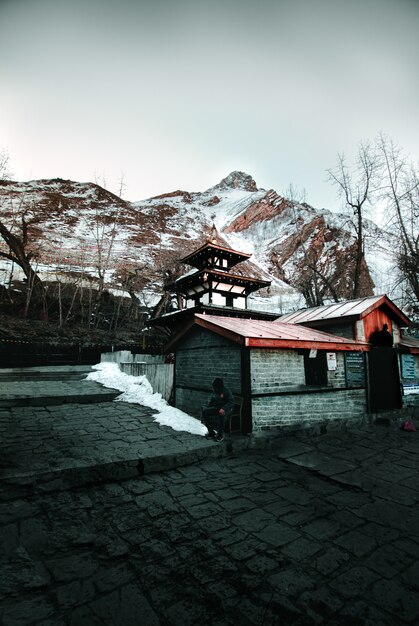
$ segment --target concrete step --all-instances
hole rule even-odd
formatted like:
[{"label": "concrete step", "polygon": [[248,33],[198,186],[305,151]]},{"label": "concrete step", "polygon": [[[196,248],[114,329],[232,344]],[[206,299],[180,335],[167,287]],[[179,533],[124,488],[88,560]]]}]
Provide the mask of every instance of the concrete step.
[{"label": "concrete step", "polygon": [[110,402],[122,393],[118,390],[106,388],[93,381],[72,378],[47,380],[37,380],[33,378],[27,378],[18,381],[14,380],[6,380],[0,381],[0,407],[5,408],[28,406],[59,405],[73,403],[88,404]]},{"label": "concrete step", "polygon": [[38,381],[63,380],[81,380],[87,376],[92,370],[92,366],[47,366],[43,367],[11,368],[0,368],[0,382],[8,382],[36,380]]},{"label": "concrete step", "polygon": [[80,404],[89,404],[96,403],[111,402],[120,395],[121,391],[110,391],[101,393],[75,394],[55,395],[21,396],[7,395],[2,394],[0,398],[0,408],[25,407],[33,406],[33,407],[57,405],[69,404],[73,403]]},{"label": "concrete step", "polygon": [[4,374],[0,373],[0,382],[2,383],[26,381],[48,381],[81,380],[85,379],[88,372],[60,373],[46,373],[30,372],[32,373],[10,374]]},{"label": "concrete step", "polygon": [[237,454],[251,448],[251,437],[242,435],[234,435],[219,443],[206,440],[198,436],[194,442],[183,443],[175,442],[168,448],[164,446],[157,440],[153,440],[154,446],[146,446],[149,452],[145,451],[144,441],[137,454],[126,454],[125,458],[101,462],[88,463],[87,460],[69,463],[63,460],[61,466],[54,469],[43,470],[30,468],[11,470],[0,463],[0,487],[14,488],[17,494],[23,496],[25,492],[32,493],[34,489],[43,492],[55,492],[66,491],[70,489],[136,478],[153,473],[166,471],[212,459],[218,459]]}]

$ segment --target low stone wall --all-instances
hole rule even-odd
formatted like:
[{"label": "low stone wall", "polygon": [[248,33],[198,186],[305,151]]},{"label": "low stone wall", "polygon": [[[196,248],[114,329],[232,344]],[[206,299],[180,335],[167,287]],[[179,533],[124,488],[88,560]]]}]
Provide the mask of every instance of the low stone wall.
[{"label": "low stone wall", "polygon": [[201,409],[207,402],[210,395],[210,391],[201,391],[194,389],[190,389],[178,387],[176,389],[176,407],[185,412],[197,418],[201,418]]},{"label": "low stone wall", "polygon": [[336,391],[307,393],[303,391],[293,394],[281,394],[273,396],[264,396],[253,398],[252,404],[253,432],[284,427],[298,429],[324,425],[334,422],[353,422],[365,419],[367,411],[365,390],[340,389]]},{"label": "low stone wall", "polygon": [[408,409],[412,409],[415,415],[419,415],[419,394],[412,394],[408,395],[404,395],[402,398],[402,403],[404,408]]}]

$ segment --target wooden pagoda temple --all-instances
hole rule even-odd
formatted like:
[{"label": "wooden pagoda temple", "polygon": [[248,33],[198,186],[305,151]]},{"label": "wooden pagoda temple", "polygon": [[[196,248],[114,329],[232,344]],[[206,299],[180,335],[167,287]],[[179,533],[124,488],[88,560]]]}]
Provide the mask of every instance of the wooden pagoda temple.
[{"label": "wooden pagoda temple", "polygon": [[251,255],[220,245],[213,238],[178,262],[189,265],[194,268],[173,282],[165,285],[165,291],[176,295],[180,307],[176,310],[147,321],[149,325],[162,327],[171,332],[176,332],[190,318],[196,313],[200,313],[247,318],[271,320],[277,318],[275,314],[247,309],[247,299],[250,294],[262,288],[269,287],[272,282],[242,275],[231,270],[240,263],[249,259]]}]

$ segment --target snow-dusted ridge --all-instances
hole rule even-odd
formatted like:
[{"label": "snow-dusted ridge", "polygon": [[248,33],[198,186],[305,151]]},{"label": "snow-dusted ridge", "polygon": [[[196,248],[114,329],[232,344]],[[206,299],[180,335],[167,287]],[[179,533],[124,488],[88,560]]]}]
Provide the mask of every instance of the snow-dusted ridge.
[{"label": "snow-dusted ridge", "polygon": [[[347,216],[289,201],[274,191],[258,188],[251,176],[242,172],[232,172],[219,183],[202,192],[177,191],[149,199],[133,202],[124,201],[98,185],[57,179],[12,183],[0,186],[1,219],[12,220],[22,203],[29,207],[34,218],[30,233],[38,254],[36,264],[43,278],[53,279],[56,273],[65,274],[66,268],[79,275],[88,284],[97,274],[97,248],[102,245],[105,259],[111,245],[106,275],[108,289],[125,294],[124,275],[139,268],[147,277],[148,284],[143,288],[142,297],[146,306],[153,306],[161,296],[164,272],[170,271],[175,279],[188,271],[189,267],[177,267],[179,260],[201,245],[210,235],[213,222],[224,245],[253,255],[250,261],[237,266],[238,271],[273,281],[270,290],[264,289],[249,297],[249,306],[268,310],[280,314],[304,305],[302,298],[296,288],[307,280],[307,259],[315,260],[322,272],[337,283],[344,299],[345,277],[333,278],[340,264],[350,258],[350,248],[354,241],[353,230]],[[366,256],[377,291],[394,295],[392,265],[391,242],[374,224],[366,222]],[[6,283],[10,275],[10,265],[0,260],[0,280]],[[15,266],[14,278],[20,274]]]}]

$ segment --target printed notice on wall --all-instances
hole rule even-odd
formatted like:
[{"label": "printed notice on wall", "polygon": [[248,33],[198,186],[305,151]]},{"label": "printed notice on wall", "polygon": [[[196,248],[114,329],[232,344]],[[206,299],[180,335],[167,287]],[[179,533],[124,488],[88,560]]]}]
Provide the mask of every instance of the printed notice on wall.
[{"label": "printed notice on wall", "polygon": [[327,359],[327,369],[330,371],[335,371],[337,368],[337,364],[336,353],[332,352],[328,352],[326,355]]},{"label": "printed notice on wall", "polygon": [[414,395],[419,394],[419,384],[415,383],[403,383],[402,387],[403,389],[403,395]]},{"label": "printed notice on wall", "polygon": [[361,352],[345,352],[345,365],[346,379],[347,387],[365,387],[365,363],[364,354]]},{"label": "printed notice on wall", "polygon": [[407,380],[415,380],[415,363],[413,354],[401,354],[401,373],[402,379]]}]

